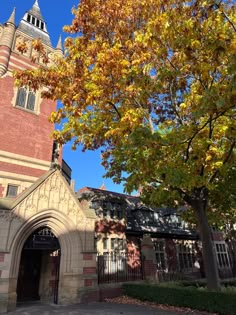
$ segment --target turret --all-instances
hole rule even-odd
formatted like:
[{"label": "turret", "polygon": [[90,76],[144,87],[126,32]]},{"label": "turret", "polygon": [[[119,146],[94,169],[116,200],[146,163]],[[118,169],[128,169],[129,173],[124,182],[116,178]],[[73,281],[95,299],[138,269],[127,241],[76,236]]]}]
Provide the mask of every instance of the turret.
[{"label": "turret", "polygon": [[19,30],[35,39],[40,38],[43,43],[51,47],[51,42],[46,26],[46,24],[40,10],[40,8],[38,4],[38,1],[36,0],[31,9],[25,13],[22,19],[19,24],[18,29]]},{"label": "turret", "polygon": [[6,73],[8,67],[10,56],[11,51],[13,43],[14,36],[16,27],[15,24],[15,8],[14,8],[11,15],[8,20],[4,25],[3,28],[3,32],[0,43],[0,77],[5,73]]},{"label": "turret", "polygon": [[63,52],[62,39],[60,34],[57,45],[55,50],[57,55],[62,56],[63,56]]}]

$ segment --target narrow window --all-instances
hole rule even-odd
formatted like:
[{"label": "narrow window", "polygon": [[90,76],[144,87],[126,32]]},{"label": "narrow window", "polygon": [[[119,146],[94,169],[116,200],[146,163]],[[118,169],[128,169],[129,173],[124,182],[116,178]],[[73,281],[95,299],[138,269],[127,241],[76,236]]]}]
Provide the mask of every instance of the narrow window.
[{"label": "narrow window", "polygon": [[219,268],[230,268],[230,263],[228,255],[228,250],[227,252],[226,244],[222,242],[223,243],[216,243],[216,251],[218,264]]},{"label": "narrow window", "polygon": [[32,24],[35,25],[35,17],[32,17]]},{"label": "narrow window", "polygon": [[115,238],[111,238],[111,250],[114,250],[117,246],[117,239]]},{"label": "narrow window", "polygon": [[14,185],[8,184],[6,197],[12,197],[10,198],[15,197],[17,196],[18,186]]},{"label": "narrow window", "polygon": [[31,17],[28,13],[27,18],[27,20],[30,24]]},{"label": "narrow window", "polygon": [[16,105],[18,106],[25,107],[26,96],[27,92],[26,94],[26,89],[22,87],[23,88],[19,88],[16,101]]},{"label": "narrow window", "polygon": [[41,29],[44,30],[44,24],[45,23],[41,22]]},{"label": "narrow window", "polygon": [[27,104],[26,108],[33,111],[34,110],[35,102],[35,93],[33,91],[29,91],[28,96]]},{"label": "narrow window", "polygon": [[157,267],[159,270],[163,270],[167,267],[166,266],[165,249],[163,240],[154,240],[154,248],[156,259]]},{"label": "narrow window", "polygon": [[103,250],[107,250],[108,248],[108,240],[109,239],[105,238],[103,240]]},{"label": "narrow window", "polygon": [[36,26],[39,27],[40,23],[40,22],[37,18],[36,22]]}]

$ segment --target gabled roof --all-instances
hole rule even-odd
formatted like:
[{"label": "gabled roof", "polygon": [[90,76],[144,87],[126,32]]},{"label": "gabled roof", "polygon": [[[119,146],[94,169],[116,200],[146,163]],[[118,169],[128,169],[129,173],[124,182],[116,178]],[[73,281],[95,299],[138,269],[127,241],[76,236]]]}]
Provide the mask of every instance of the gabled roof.
[{"label": "gabled roof", "polygon": [[14,208],[23,200],[30,194],[46,180],[50,175],[56,171],[55,169],[47,171],[45,174],[44,174],[35,182],[28,188],[25,190],[14,199],[12,198],[0,198],[0,209],[3,210],[11,210]]},{"label": "gabled roof", "polygon": [[[75,218],[82,213],[87,218],[95,219],[96,217],[93,210],[90,208],[86,209],[82,209],[74,193],[66,180],[58,169],[54,169],[48,171],[42,176],[33,184],[24,191],[18,196],[14,199],[6,198],[0,198],[0,210],[11,210],[15,211],[18,207],[25,206],[23,203],[30,199],[30,195],[35,195],[37,201],[35,205],[38,210],[42,210],[41,209],[38,202],[40,198],[41,194],[40,189],[44,188],[43,189],[45,195],[47,200],[51,199],[54,203],[53,193],[50,187],[57,190],[60,197],[60,189],[62,193],[62,199],[61,199],[55,203],[56,207],[55,209],[62,212],[70,211]],[[46,207],[52,204],[48,201],[49,202]]]}]

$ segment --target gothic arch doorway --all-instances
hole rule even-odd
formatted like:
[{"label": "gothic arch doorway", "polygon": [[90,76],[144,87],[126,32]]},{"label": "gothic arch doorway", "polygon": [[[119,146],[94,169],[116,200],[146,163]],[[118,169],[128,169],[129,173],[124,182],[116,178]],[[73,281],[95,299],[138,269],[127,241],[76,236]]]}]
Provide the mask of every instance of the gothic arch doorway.
[{"label": "gothic arch doorway", "polygon": [[41,227],[32,233],[25,242],[22,250],[17,284],[17,302],[28,301],[33,301],[40,300],[44,302],[48,302],[57,304],[58,300],[59,271],[60,267],[61,248],[57,238],[48,227]]}]

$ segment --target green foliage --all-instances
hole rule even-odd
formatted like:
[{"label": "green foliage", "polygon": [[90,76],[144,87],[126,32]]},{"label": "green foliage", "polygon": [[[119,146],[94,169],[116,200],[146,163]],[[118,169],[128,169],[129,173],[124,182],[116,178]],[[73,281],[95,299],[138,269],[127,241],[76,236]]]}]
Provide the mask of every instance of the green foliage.
[{"label": "green foliage", "polygon": [[[175,285],[187,287],[196,287],[194,288],[206,287],[206,279],[199,279],[195,280],[184,280],[178,283],[175,283]],[[220,281],[221,283],[222,288],[227,288],[229,287],[236,288],[236,280],[235,278],[232,278],[228,279],[224,279]]]},{"label": "green foliage", "polygon": [[214,190],[212,190],[210,194],[211,206],[208,217],[212,225],[219,229],[224,229],[226,232],[228,237],[235,237],[235,234],[233,232],[233,225],[236,224],[236,169],[236,165],[234,165],[224,173],[221,176],[220,181],[216,182]]},{"label": "green foliage", "polygon": [[204,290],[200,290],[195,288],[171,287],[166,287],[155,285],[133,284],[124,284],[124,293],[129,296],[139,299],[143,301],[149,301],[154,302],[160,304],[170,305],[182,307],[186,307],[201,311],[215,312],[221,315],[235,315],[236,305],[236,293],[216,292],[211,292]]}]

